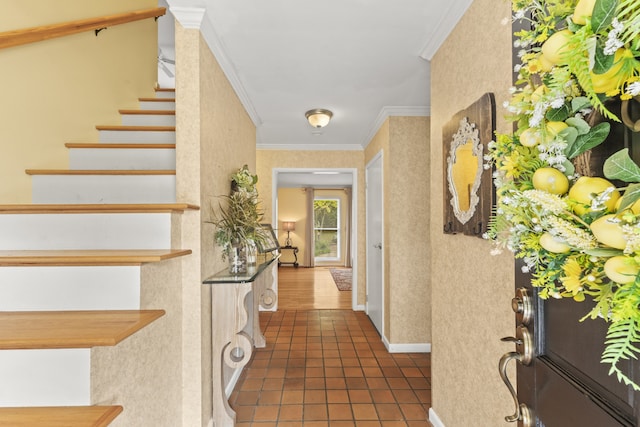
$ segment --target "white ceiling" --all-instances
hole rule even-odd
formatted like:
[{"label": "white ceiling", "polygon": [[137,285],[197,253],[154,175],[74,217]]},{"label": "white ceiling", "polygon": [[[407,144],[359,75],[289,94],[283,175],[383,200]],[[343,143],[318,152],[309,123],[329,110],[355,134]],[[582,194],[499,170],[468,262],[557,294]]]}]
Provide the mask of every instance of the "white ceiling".
[{"label": "white ceiling", "polygon": [[[257,128],[257,147],[267,149],[363,149],[389,115],[430,115],[430,84],[429,61],[473,0],[275,0],[263,1],[221,0],[160,0],[160,4],[168,1],[169,9],[182,25],[200,29]],[[306,123],[304,112],[314,108],[325,108],[333,111],[334,117],[328,126],[318,131]],[[172,38],[165,35],[174,28],[161,22],[160,43],[166,57],[173,55]]]}]

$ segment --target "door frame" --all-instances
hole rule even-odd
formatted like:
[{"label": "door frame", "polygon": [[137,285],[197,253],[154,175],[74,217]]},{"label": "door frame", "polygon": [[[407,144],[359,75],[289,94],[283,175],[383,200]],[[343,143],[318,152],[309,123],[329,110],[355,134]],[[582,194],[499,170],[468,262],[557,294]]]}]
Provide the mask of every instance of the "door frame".
[{"label": "door frame", "polygon": [[[380,282],[381,288],[380,292],[381,296],[381,317],[380,334],[386,342],[385,331],[385,269],[384,262],[385,256],[384,233],[385,229],[384,224],[384,178],[383,151],[381,150],[373,156],[365,166],[365,194],[368,196],[369,174],[369,168],[376,161],[380,160],[381,164],[380,172],[381,174],[380,191],[381,201],[380,211],[382,228],[381,230],[381,257]],[[365,221],[366,225],[365,238],[365,247],[366,273],[366,295],[369,296],[369,264],[367,255],[371,249],[370,234],[370,222],[366,220],[369,218],[369,196],[365,198]],[[368,298],[365,305],[367,315],[369,314],[368,303]]]},{"label": "door frame", "polygon": [[[358,212],[358,168],[319,168],[272,168],[272,225],[275,230],[277,228],[278,208],[278,202],[279,174],[287,172],[289,173],[294,172],[307,173],[332,171],[351,174],[351,226],[350,235],[352,267],[352,310],[357,311],[365,311],[365,305],[358,305]],[[277,285],[274,289],[277,295]]]}]

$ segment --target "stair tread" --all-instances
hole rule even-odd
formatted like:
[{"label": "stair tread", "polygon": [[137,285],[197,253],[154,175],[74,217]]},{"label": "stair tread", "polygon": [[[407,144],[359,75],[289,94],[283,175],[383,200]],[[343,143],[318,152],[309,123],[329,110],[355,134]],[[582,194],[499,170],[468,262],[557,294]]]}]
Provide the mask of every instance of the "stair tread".
[{"label": "stair tread", "polygon": [[99,125],[95,128],[100,131],[152,131],[171,132],[175,131],[175,126],[157,126],[125,125]]},{"label": "stair tread", "polygon": [[142,98],[138,98],[139,101],[144,102],[175,102],[175,98],[152,98],[144,97]]},{"label": "stair tread", "polygon": [[131,109],[121,109],[118,113],[125,115],[176,115],[175,110],[151,110]]},{"label": "stair tread", "polygon": [[181,213],[187,210],[199,210],[199,206],[183,203],[176,203],[172,204],[12,204],[0,205],[0,214],[59,213],[157,213],[176,212]]},{"label": "stair tread", "polygon": [[123,410],[122,406],[72,406],[70,407],[0,407],[0,424],[16,427],[107,427]]},{"label": "stair tread", "polygon": [[67,143],[64,145],[68,148],[78,148],[85,149],[83,148],[92,149],[96,148],[103,149],[175,149],[177,144],[153,143],[104,143]]},{"label": "stair tread", "polygon": [[175,92],[175,88],[168,88],[156,87],[155,90],[157,92]]},{"label": "stair tread", "polygon": [[165,310],[96,310],[92,311],[28,311],[0,312],[0,350],[35,349],[88,348],[98,346],[113,346],[127,338],[165,314]]},{"label": "stair tread", "polygon": [[127,250],[0,250],[0,266],[63,266],[102,265],[140,265],[144,263],[160,262],[165,260],[188,255],[193,252],[189,249],[172,249],[136,250],[131,249]]},{"label": "stair tread", "polygon": [[176,170],[77,170],[55,169],[28,169],[24,172],[29,175],[176,175]]}]

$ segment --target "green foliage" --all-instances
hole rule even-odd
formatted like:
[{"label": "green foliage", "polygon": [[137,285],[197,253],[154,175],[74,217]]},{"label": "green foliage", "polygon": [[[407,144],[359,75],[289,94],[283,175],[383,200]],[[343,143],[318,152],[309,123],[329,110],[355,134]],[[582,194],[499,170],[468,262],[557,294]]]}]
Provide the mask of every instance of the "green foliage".
[{"label": "green foliage", "polygon": [[608,178],[628,182],[640,182],[640,169],[630,157],[627,148],[625,148],[615,153],[606,160],[603,167],[603,173]]}]

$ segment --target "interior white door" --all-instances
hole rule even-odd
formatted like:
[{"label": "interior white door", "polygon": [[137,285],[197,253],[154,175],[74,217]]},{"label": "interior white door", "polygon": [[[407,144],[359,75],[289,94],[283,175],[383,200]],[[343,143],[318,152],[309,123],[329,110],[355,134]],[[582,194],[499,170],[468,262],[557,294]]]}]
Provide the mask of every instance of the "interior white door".
[{"label": "interior white door", "polygon": [[384,266],[383,261],[384,257],[383,232],[384,228],[383,215],[383,183],[382,152],[380,152],[366,165],[366,287],[367,295],[366,312],[379,332],[383,336],[383,280]]}]

